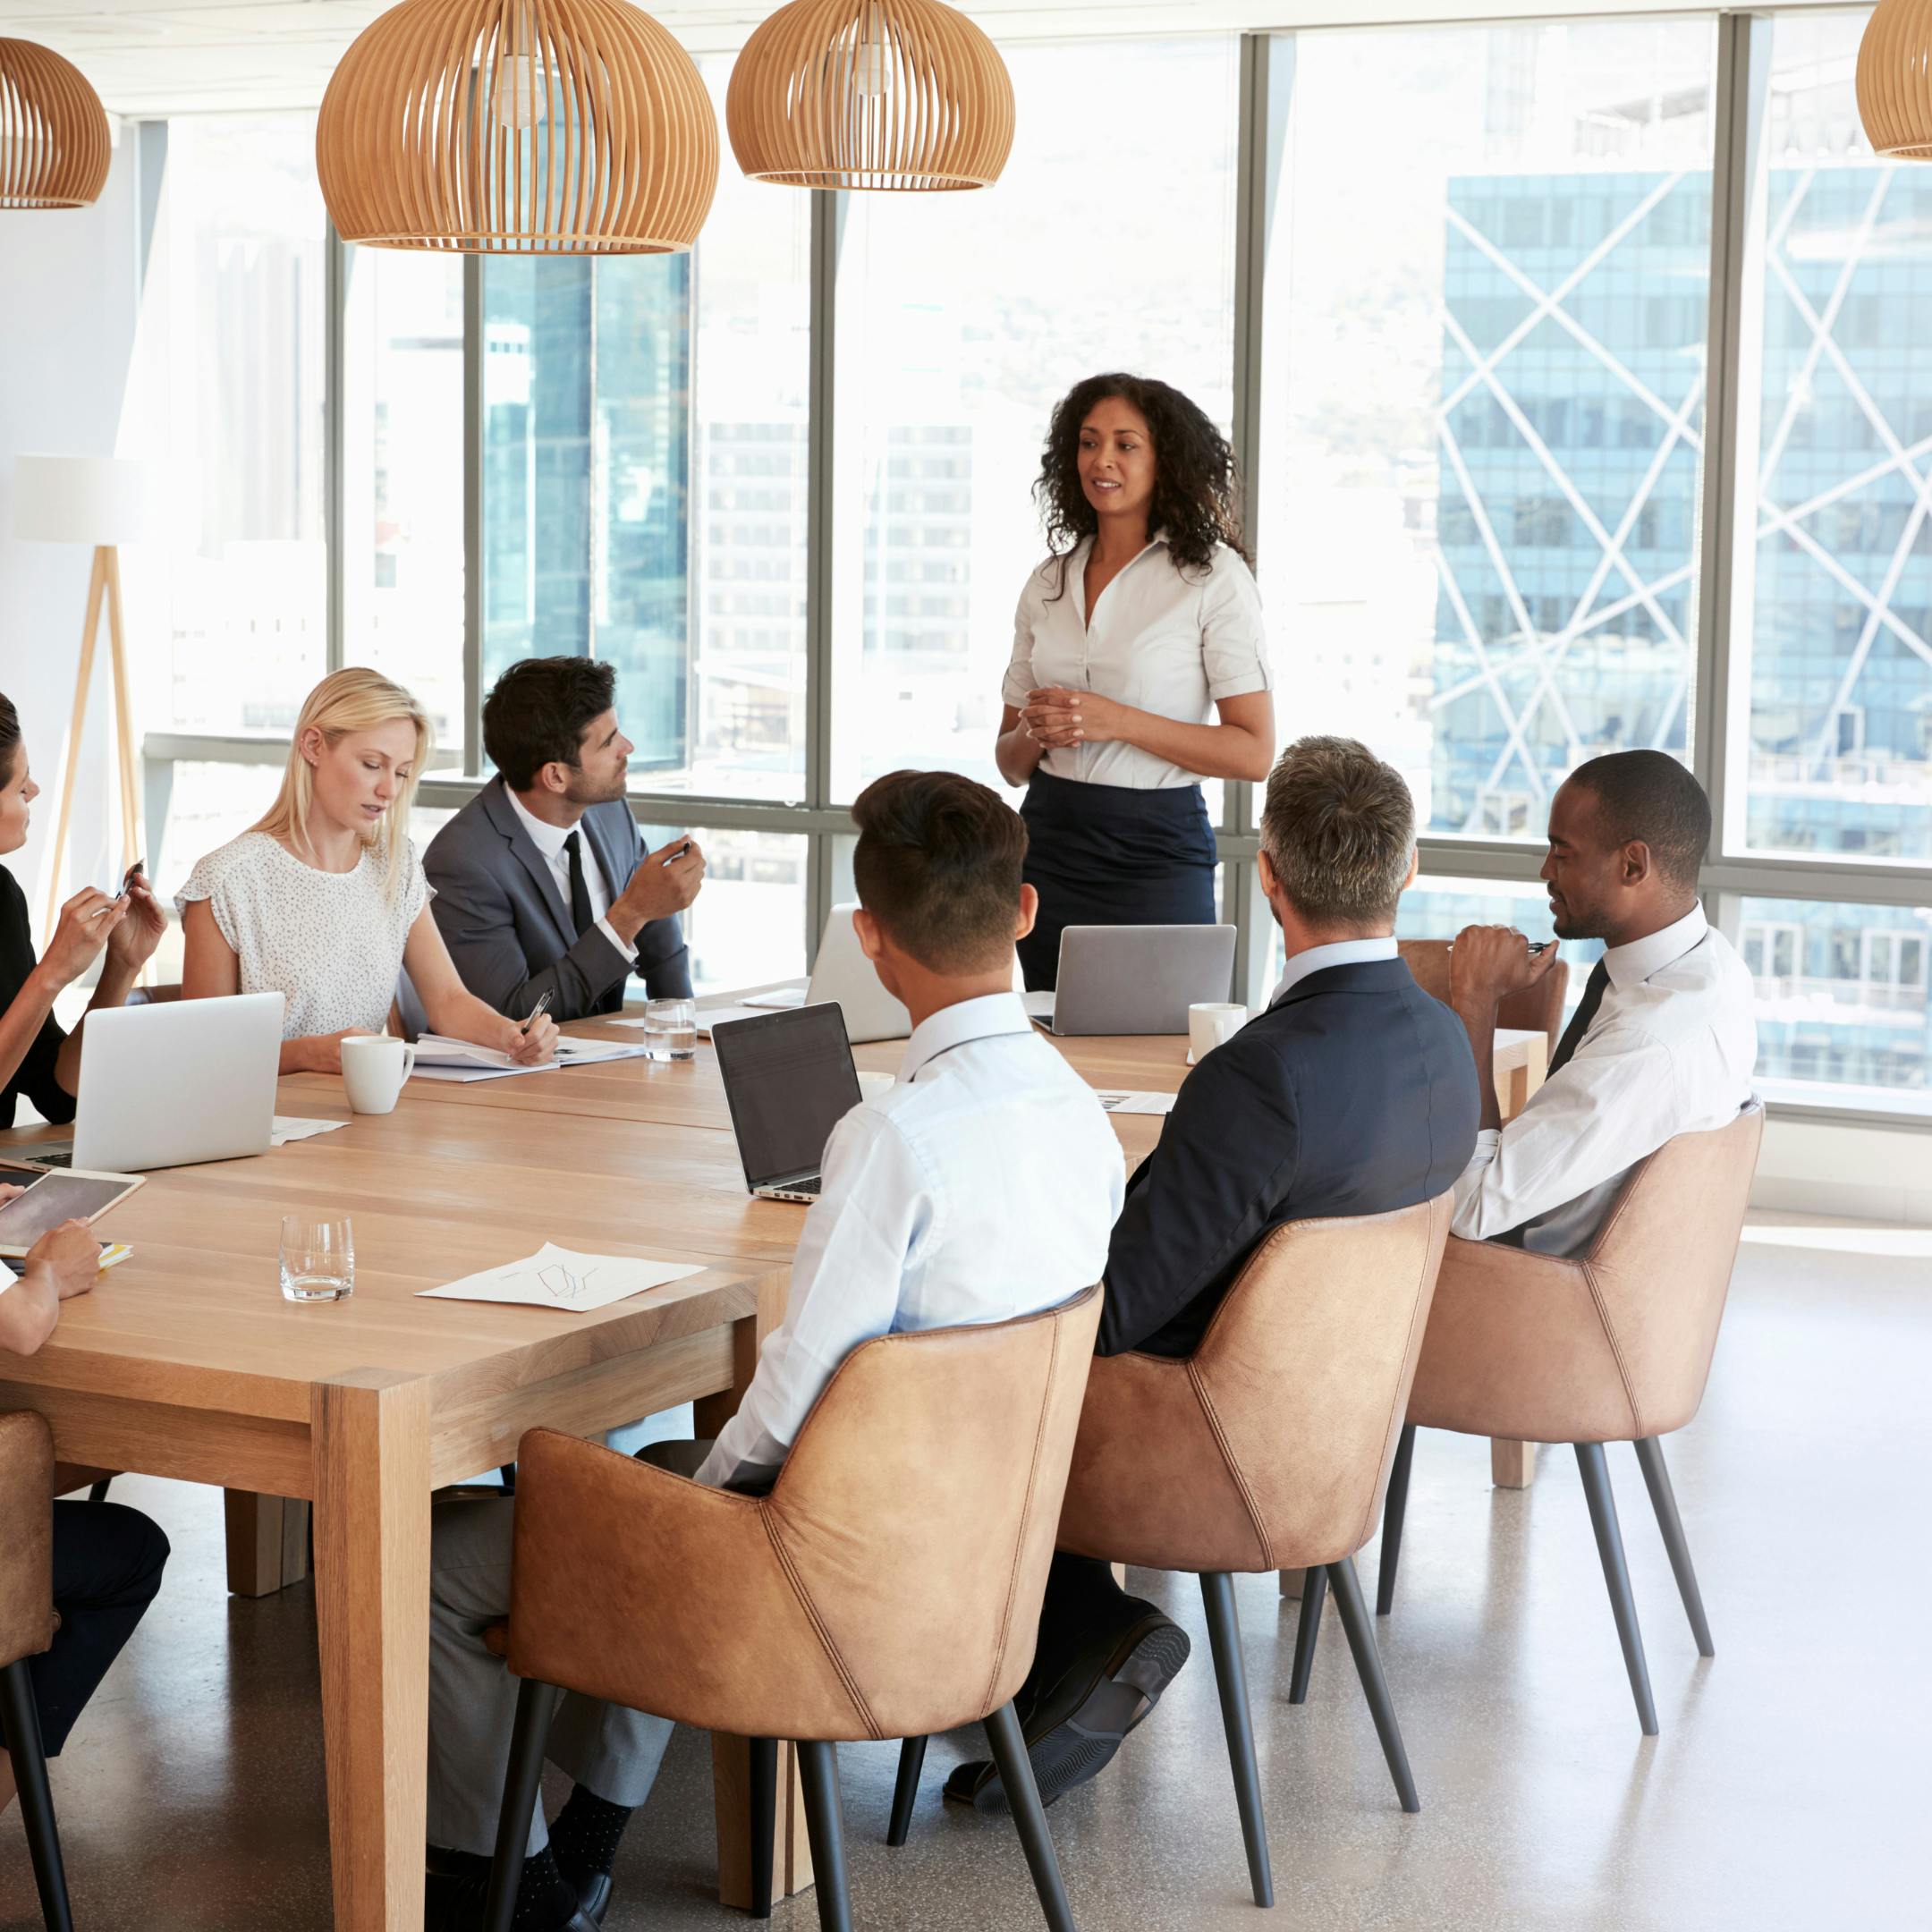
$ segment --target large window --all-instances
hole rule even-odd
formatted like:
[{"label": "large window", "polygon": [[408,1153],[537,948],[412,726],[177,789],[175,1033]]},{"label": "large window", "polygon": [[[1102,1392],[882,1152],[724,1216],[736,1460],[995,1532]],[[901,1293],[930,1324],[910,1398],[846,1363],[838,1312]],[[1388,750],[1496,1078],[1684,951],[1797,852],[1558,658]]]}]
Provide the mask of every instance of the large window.
[{"label": "large window", "polygon": [[848,196],[838,274],[833,672],[844,694],[834,718],[832,796],[847,801],[871,777],[905,764],[951,767],[997,784],[992,758],[1014,610],[1025,575],[1046,552],[1030,491],[1053,404],[1080,377],[1115,368],[1158,377],[1188,393],[1225,428],[1231,413],[1237,57],[1233,40],[1207,37],[1174,43],[1106,42],[1005,49],[1018,104],[1015,149],[997,189],[986,194]]},{"label": "large window", "polygon": [[1688,757],[1707,305],[1715,32],[1708,18],[1304,34],[1279,63],[1288,99],[1285,145],[1266,278],[1264,412],[1256,538],[1275,653],[1284,674],[1277,711],[1284,737],[1335,728],[1366,739],[1404,769],[1429,830],[1469,835],[1539,839],[1550,792],[1572,766],[1597,751],[1650,745]]},{"label": "large window", "polygon": [[1751,850],[1932,864],[1932,335],[1923,319],[1932,292],[1932,169],[1876,160],[1861,131],[1852,79],[1863,13],[1783,16],[1773,22],[1764,171],[1752,196],[1758,281],[1750,292],[1761,368],[1745,370],[1745,403],[1754,431],[1740,455],[1745,499],[1754,521],[1755,576],[1740,605],[1738,713],[1748,727],[1748,768],[1730,801],[1736,842]]}]

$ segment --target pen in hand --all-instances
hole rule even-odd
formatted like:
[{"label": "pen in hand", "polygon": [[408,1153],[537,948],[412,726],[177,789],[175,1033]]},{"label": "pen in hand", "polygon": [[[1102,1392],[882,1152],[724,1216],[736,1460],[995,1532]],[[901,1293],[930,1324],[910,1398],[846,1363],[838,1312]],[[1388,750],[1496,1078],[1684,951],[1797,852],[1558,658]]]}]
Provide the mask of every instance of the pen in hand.
[{"label": "pen in hand", "polygon": [[526,1037],[534,1024],[548,1009],[554,1001],[554,993],[547,991],[539,999],[533,1010],[519,1030]]}]

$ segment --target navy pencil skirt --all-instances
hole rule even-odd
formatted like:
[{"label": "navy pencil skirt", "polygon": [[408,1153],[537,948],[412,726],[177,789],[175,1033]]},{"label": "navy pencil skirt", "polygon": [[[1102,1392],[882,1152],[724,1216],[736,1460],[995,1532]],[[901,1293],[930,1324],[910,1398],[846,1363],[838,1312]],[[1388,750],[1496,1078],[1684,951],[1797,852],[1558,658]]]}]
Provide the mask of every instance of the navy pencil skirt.
[{"label": "navy pencil skirt", "polygon": [[1147,790],[1072,782],[1037,770],[1020,809],[1030,840],[1022,877],[1037,888],[1040,902],[1035,928],[1018,948],[1025,985],[1031,991],[1055,987],[1062,929],[1068,925],[1208,924],[1216,922],[1216,843],[1199,785]]}]

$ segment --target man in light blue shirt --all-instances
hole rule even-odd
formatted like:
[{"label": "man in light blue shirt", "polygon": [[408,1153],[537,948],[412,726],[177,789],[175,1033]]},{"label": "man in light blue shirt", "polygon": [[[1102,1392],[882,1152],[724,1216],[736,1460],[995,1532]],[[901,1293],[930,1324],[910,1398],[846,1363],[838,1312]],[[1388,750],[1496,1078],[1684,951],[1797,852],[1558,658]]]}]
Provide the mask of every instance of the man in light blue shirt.
[{"label": "man in light blue shirt", "polygon": [[[886,1333],[1004,1321],[1055,1306],[1100,1280],[1125,1185],[1121,1146],[1093,1091],[1031,1026],[1013,987],[1015,940],[1031,929],[1038,895],[1021,881],[1027,835],[1020,818],[988,789],[953,774],[900,772],[877,781],[855,802],[855,929],[884,986],[907,1006],[914,1026],[894,1088],[842,1119],[825,1150],[822,1192],[805,1216],[784,1321],[767,1339],[740,1411],[704,1456],[696,1479],[716,1486],[762,1487],[775,1479],[818,1396],[852,1348]],[[467,1925],[479,1911],[515,1707],[515,1683],[482,1643],[484,1627],[508,1612],[513,1502],[444,1504],[436,1513],[432,1581],[429,1927]],[[515,1923],[520,1932],[584,1932],[608,1902],[610,1866],[629,1813],[647,1797],[670,1735],[668,1722],[572,1696],[562,1700],[547,1752],[577,1784],[549,1834],[538,1813]]]}]

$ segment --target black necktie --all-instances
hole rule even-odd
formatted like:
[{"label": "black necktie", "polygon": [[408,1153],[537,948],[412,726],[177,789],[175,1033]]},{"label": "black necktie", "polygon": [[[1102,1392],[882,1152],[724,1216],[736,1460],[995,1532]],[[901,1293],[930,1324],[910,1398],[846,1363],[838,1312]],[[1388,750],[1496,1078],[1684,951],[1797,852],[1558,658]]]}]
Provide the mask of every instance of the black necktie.
[{"label": "black necktie", "polygon": [[1573,1055],[1597,1014],[1608,984],[1608,975],[1605,961],[1600,957],[1588,979],[1581,1000],[1560,1039],[1547,1069],[1547,1076],[1553,1076],[1565,1065]]},{"label": "black necktie", "polygon": [[564,843],[568,860],[571,916],[578,936],[581,937],[593,925],[593,914],[584,871],[580,835],[573,829]]}]

